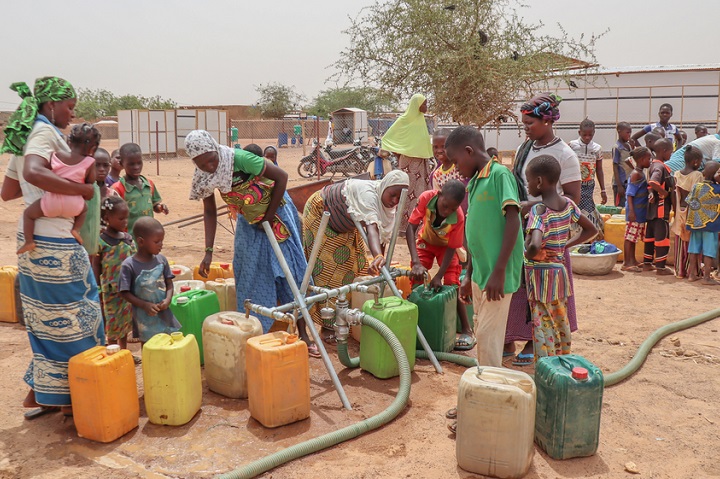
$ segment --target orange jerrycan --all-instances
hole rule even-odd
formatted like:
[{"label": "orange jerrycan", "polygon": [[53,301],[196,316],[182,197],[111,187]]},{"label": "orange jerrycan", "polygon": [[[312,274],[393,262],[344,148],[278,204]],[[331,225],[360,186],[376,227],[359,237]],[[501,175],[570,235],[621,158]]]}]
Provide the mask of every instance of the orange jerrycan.
[{"label": "orange jerrycan", "polygon": [[307,345],[296,336],[283,331],[278,331],[248,339],[246,353],[249,408],[251,415],[265,427],[271,428],[306,419],[310,413],[310,398],[309,365]]},{"label": "orange jerrycan", "polygon": [[114,441],[138,426],[139,416],[139,403],[134,363],[130,351],[120,349],[117,344],[106,346],[97,346],[70,358],[68,372],[74,422],[79,436],[85,438],[105,443]]},{"label": "orange jerrycan", "polygon": [[232,265],[230,263],[212,262],[210,266],[207,278],[203,278],[199,273],[199,266],[196,266],[193,271],[193,277],[192,279],[204,281],[213,281],[217,278],[234,278],[234,275]]},{"label": "orange jerrycan", "polygon": [[22,320],[22,309],[19,291],[18,274],[18,269],[14,266],[4,266],[0,268],[0,322],[10,322],[14,323]]}]

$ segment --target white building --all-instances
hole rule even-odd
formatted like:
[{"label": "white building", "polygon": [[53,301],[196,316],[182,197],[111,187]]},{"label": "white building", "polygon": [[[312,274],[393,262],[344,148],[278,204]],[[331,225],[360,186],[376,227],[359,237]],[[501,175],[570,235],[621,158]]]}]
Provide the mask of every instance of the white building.
[{"label": "white building", "polygon": [[[602,145],[604,150],[610,151],[616,142],[616,124],[621,121],[630,122],[634,131],[658,120],[657,114],[661,104],[670,103],[675,111],[670,121],[687,132],[688,140],[695,139],[694,129],[697,124],[704,124],[710,133],[717,132],[720,116],[720,64],[603,68],[596,72],[586,74],[581,72],[572,77],[573,86],[563,83],[554,90],[564,99],[560,106],[561,118],[556,124],[556,134],[566,141],[577,138],[578,125],[587,116],[596,123],[595,141]],[[483,128],[487,147],[495,147],[502,151],[515,150],[524,138],[523,126],[511,120],[498,128],[489,125]],[[520,101],[515,112],[519,116]]]}]

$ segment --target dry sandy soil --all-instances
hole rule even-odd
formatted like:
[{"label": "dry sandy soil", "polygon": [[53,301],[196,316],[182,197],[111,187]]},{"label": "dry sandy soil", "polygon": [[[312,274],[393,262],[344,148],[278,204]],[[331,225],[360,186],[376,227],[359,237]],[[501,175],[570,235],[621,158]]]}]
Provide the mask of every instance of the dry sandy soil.
[{"label": "dry sandy soil", "polygon": [[[7,375],[0,390],[0,478],[200,478],[228,471],[272,452],[372,416],[387,407],[397,391],[397,379],[379,380],[360,370],[347,370],[334,358],[335,367],[355,410],[344,411],[320,360],[311,360],[312,414],[308,420],[277,429],[265,429],[249,416],[247,401],[226,399],[205,389],[202,409],[190,423],[179,428],[151,425],[141,408],[140,427],[111,444],[100,444],[77,437],[72,420],[55,413],[32,421],[23,420],[21,402],[28,389],[21,380],[31,354],[24,329],[17,325],[0,323],[0,367]],[[719,478],[720,410],[718,405],[720,362],[720,321],[715,320],[666,338],[657,345],[641,370],[627,381],[605,390],[599,451],[593,457],[560,461],[551,460],[537,449],[528,478],[631,477],[624,464],[634,462],[641,478]],[[344,444],[273,470],[264,476],[278,479],[341,474],[344,478],[479,478],[456,467],[455,441],[448,431],[444,412],[455,404],[461,367],[444,363],[445,374],[436,374],[428,361],[418,361],[414,371],[410,404],[398,418],[381,429]],[[617,270],[600,278],[576,277],[575,286],[580,328],[573,338],[573,351],[590,359],[607,372],[617,371],[630,359],[641,342],[658,327],[717,307],[718,290],[669,278],[660,279],[651,274],[624,274]],[[192,167],[188,159],[162,160],[160,177],[155,175],[155,161],[148,161],[144,172],[155,181],[171,211],[167,221],[202,212],[200,204],[186,200]],[[195,265],[202,255],[202,228],[200,224],[182,229],[168,227],[164,253],[179,264]],[[14,235],[21,202],[0,203],[0,264],[16,264]],[[216,259],[230,261],[232,254],[231,235],[219,228]],[[299,150],[282,150],[279,161],[294,179]],[[142,398],[141,368],[137,368],[138,381]],[[400,247],[399,257],[407,259],[406,248]],[[0,163],[3,172],[8,160],[5,156]],[[352,353],[357,354],[356,344],[351,344]],[[292,180],[291,187],[305,180]]]}]

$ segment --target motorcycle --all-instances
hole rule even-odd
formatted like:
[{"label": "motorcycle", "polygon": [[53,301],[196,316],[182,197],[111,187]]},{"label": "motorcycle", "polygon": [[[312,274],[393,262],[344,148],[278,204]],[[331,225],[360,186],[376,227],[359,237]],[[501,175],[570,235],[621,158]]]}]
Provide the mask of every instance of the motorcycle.
[{"label": "motorcycle", "polygon": [[[301,159],[298,166],[298,174],[304,178],[310,178],[318,175],[318,168],[320,177],[329,172],[333,174],[339,173],[347,177],[363,173],[366,169],[367,165],[373,159],[367,160],[368,155],[365,147],[360,146],[356,146],[350,149],[332,151],[332,147],[331,143],[322,148],[317,140],[313,140],[313,151],[308,155]],[[359,143],[360,139],[355,141]]]}]

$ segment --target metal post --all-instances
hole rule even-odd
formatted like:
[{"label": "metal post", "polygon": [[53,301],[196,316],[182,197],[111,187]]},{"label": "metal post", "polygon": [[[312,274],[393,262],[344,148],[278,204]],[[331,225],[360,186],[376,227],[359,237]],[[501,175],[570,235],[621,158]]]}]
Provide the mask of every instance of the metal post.
[{"label": "metal post", "polygon": [[157,176],[161,175],[160,174],[160,170],[159,166],[160,164],[159,149],[159,123],[160,122],[156,121],[156,166]]},{"label": "metal post", "polygon": [[313,246],[308,262],[308,266],[304,275],[300,289],[301,294],[305,294],[317,259],[318,254],[330,216],[329,212],[325,211],[322,215],[319,228],[315,237]]},{"label": "metal post", "polygon": [[[386,256],[386,264],[389,266],[392,260],[401,222],[396,219],[394,223],[391,238]],[[396,214],[404,212],[408,194],[408,189],[404,188],[401,192],[401,195],[396,210]],[[381,284],[380,289],[380,297],[384,297],[385,288],[385,284]]]},{"label": "metal post", "polygon": [[331,361],[319,335],[315,328],[303,297],[299,290],[277,241],[268,222],[263,220],[262,226],[269,240],[273,250],[284,273],[287,281],[298,304],[302,314],[317,346],[321,354],[324,363],[344,407],[349,410],[353,410],[336,373],[334,369]]},{"label": "metal post", "polygon": [[[421,330],[418,325],[417,330],[417,337],[427,354],[429,359],[438,373],[442,373],[443,371]],[[381,274],[382,274],[394,295],[402,299],[402,296],[392,278],[386,265],[381,268]],[[366,232],[358,221],[354,222],[362,238],[366,245],[369,244]]]}]

